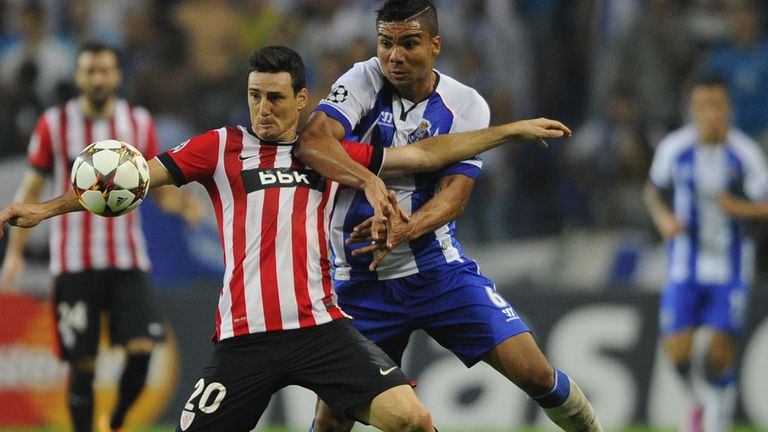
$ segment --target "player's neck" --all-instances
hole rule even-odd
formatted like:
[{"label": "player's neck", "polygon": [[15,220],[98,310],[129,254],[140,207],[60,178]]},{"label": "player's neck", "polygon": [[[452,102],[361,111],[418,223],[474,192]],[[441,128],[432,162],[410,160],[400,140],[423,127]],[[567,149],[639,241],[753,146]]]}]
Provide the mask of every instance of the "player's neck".
[{"label": "player's neck", "polygon": [[104,118],[108,118],[113,115],[116,97],[109,98],[104,104],[95,104],[90,101],[84,96],[79,96],[79,103],[85,117],[91,119]]},{"label": "player's neck", "polygon": [[431,72],[426,79],[417,81],[407,87],[397,88],[397,92],[400,97],[414,103],[420,102],[430,97],[434,92],[438,82],[438,78],[436,72],[432,71]]}]

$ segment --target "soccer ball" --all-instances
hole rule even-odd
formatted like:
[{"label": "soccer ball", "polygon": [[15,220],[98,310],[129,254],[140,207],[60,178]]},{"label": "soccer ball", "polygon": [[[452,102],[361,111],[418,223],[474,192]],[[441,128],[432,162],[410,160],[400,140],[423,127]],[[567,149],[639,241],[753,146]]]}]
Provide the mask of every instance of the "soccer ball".
[{"label": "soccer ball", "polygon": [[81,151],[73,165],[71,173],[71,182],[74,190],[80,202],[86,209],[95,214],[108,217],[119,216],[129,212],[137,207],[143,200],[149,190],[149,170],[148,165],[142,154],[134,147],[122,141],[109,139],[94,142]]}]

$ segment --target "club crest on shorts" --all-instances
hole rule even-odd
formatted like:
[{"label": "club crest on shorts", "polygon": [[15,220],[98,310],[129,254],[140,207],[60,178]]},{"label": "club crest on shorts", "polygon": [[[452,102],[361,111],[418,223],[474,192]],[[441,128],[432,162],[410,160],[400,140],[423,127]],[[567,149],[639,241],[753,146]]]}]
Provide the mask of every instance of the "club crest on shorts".
[{"label": "club crest on shorts", "polygon": [[183,410],[182,413],[180,421],[180,427],[182,431],[185,431],[192,423],[194,419],[195,415],[195,413],[185,410]]}]

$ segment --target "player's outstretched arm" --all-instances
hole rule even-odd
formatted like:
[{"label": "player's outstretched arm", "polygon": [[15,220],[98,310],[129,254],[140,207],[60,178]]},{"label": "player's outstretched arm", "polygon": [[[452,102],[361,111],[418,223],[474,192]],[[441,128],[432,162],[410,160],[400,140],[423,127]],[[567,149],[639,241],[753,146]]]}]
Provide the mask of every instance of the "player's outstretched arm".
[{"label": "player's outstretched arm", "polygon": [[543,118],[534,119],[518,121],[476,131],[450,134],[439,135],[425,139],[411,145],[387,149],[383,167],[380,176],[385,177],[396,176],[416,172],[425,172],[434,171],[448,165],[471,157],[498,146],[507,143],[534,141],[547,148],[547,139],[571,136],[571,130],[559,121]]},{"label": "player's outstretched arm", "polygon": [[[0,212],[0,238],[5,234],[3,228],[6,223],[16,227],[29,228],[36,226],[42,221],[61,214],[85,210],[74,192],[71,188],[69,191],[50,200],[42,203],[30,202],[21,202],[13,203]],[[150,174],[150,188],[153,188],[174,183],[172,177],[167,171],[155,158],[148,162]]]},{"label": "player's outstretched arm", "polygon": [[718,200],[721,207],[727,214],[733,217],[745,219],[768,219],[768,202],[754,202],[736,197],[728,193],[724,193],[719,196]]}]

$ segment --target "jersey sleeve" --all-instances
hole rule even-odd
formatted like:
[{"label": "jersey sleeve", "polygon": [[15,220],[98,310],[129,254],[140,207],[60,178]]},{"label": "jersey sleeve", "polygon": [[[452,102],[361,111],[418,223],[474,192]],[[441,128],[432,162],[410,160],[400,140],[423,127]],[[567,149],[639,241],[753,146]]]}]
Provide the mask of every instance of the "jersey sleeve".
[{"label": "jersey sleeve", "polygon": [[[490,121],[490,110],[486,101],[473,89],[470,101],[460,113],[456,117],[455,123],[451,129],[451,133],[465,132],[488,128]],[[479,156],[461,161],[443,168],[438,175],[441,177],[459,174],[465,175],[476,180],[480,174],[482,167],[482,161]]]},{"label": "jersey sleeve", "polygon": [[384,148],[371,146],[372,145],[349,141],[341,141],[341,145],[350,157],[355,161],[368,168],[372,172],[378,175],[383,165],[383,160]]},{"label": "jersey sleeve", "polygon": [[38,120],[37,124],[31,136],[27,152],[27,161],[28,165],[44,174],[50,174],[53,170],[54,166],[54,162],[51,133],[45,116],[41,116]]},{"label": "jersey sleeve", "polygon": [[315,109],[324,113],[338,121],[344,127],[346,135],[350,135],[354,126],[369,112],[375,101],[377,93],[384,83],[377,58],[373,58],[365,62],[356,63],[353,67],[341,76],[332,86],[329,95],[321,101]]},{"label": "jersey sleeve", "polygon": [[176,185],[180,186],[191,182],[198,181],[211,177],[215,171],[218,159],[219,139],[219,131],[214,130],[197,136],[157,156],[158,161],[166,168],[173,178]]},{"label": "jersey sleeve", "polygon": [[748,156],[744,159],[745,165],[745,170],[743,182],[743,187],[745,195],[752,201],[768,201],[768,168],[764,156],[756,143],[750,150]]},{"label": "jersey sleeve", "polygon": [[669,189],[672,185],[672,181],[674,157],[672,146],[664,139],[658,146],[654,155],[649,172],[649,181],[657,188],[663,190]]}]

